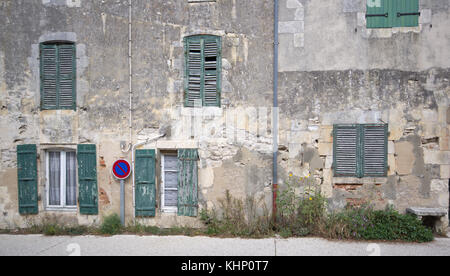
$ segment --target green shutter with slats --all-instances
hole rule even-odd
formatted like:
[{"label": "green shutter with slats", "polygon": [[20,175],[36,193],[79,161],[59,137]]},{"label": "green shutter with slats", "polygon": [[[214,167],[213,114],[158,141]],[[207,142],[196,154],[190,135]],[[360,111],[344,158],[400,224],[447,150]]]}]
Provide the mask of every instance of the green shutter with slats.
[{"label": "green shutter with slats", "polygon": [[178,152],[178,215],[183,216],[187,216],[196,217],[198,212],[198,167],[197,163],[198,159],[198,153],[196,149],[179,149]]},{"label": "green shutter with slats", "polygon": [[419,20],[419,0],[396,0],[395,3],[396,7],[396,11],[394,15],[393,27],[413,27],[418,26]]},{"label": "green shutter with slats", "polygon": [[17,159],[18,181],[18,192],[19,212],[21,215],[34,214],[38,214],[38,203],[37,170],[37,149],[36,145],[17,145]]},{"label": "green shutter with slats", "polygon": [[333,167],[335,176],[342,176],[365,177],[363,176],[381,177],[387,175],[387,124],[362,124],[360,125],[334,125],[333,134]]},{"label": "green shutter with slats", "polygon": [[216,36],[200,35],[202,36],[193,36],[184,38],[185,48],[185,58],[186,62],[185,67],[185,107],[192,107],[197,105],[204,106],[220,106],[221,82],[221,38]]},{"label": "green shutter with slats", "polygon": [[156,208],[156,197],[155,174],[155,150],[136,150],[135,169],[134,171],[135,175],[135,217],[154,217]]},{"label": "green shutter with slats", "polygon": [[97,176],[96,145],[86,144],[80,144],[77,148],[78,169],[79,193],[79,203],[80,213],[88,215],[94,215],[98,214],[98,199]]},{"label": "green shutter with slats", "polygon": [[362,137],[361,141],[362,145],[362,165],[364,176],[387,176],[387,125],[373,124],[367,124],[362,126]]},{"label": "green shutter with slats", "polygon": [[419,16],[419,0],[367,0],[367,10],[366,14],[367,28],[380,28],[403,27],[413,27],[418,26]]},{"label": "green shutter with slats", "polygon": [[335,176],[357,176],[360,169],[358,160],[359,154],[359,144],[358,125],[334,125],[333,132],[333,167]]},{"label": "green shutter with slats", "polygon": [[76,109],[76,48],[74,44],[68,43],[56,43],[54,44],[42,44],[40,45],[41,97],[41,110],[64,109]]}]

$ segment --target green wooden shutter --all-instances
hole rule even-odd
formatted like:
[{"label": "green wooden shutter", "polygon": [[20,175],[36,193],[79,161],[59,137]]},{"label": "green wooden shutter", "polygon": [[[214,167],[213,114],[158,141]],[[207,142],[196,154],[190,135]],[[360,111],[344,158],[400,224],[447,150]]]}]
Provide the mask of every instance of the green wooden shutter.
[{"label": "green wooden shutter", "polygon": [[57,45],[48,45],[40,44],[40,67],[41,103],[41,110],[52,109],[58,109],[58,75],[57,52]]},{"label": "green wooden shutter", "polygon": [[361,140],[362,146],[362,165],[364,173],[364,176],[387,176],[387,125],[373,124],[367,124],[362,126]]},{"label": "green wooden shutter", "polygon": [[387,0],[367,0],[367,10],[366,14],[367,28],[388,28],[392,27],[393,20],[395,19],[395,1]]},{"label": "green wooden shutter", "polygon": [[77,153],[78,163],[78,170],[79,192],[79,201],[80,213],[88,215],[94,215],[98,214],[98,199],[97,176],[96,151],[96,146],[88,144],[78,145]]},{"label": "green wooden shutter", "polygon": [[156,201],[155,171],[155,150],[136,150],[135,171],[135,213],[136,217],[155,217]]},{"label": "green wooden shutter", "polygon": [[196,217],[198,212],[198,169],[197,165],[198,157],[198,153],[196,149],[179,149],[178,154],[178,215],[183,216],[187,216]]},{"label": "green wooden shutter", "polygon": [[186,58],[185,89],[185,107],[193,107],[195,103],[202,100],[202,92],[204,80],[203,78],[202,47],[202,40],[191,37],[185,39]]},{"label": "green wooden shutter", "polygon": [[185,58],[186,62],[185,69],[185,107],[193,107],[198,101],[203,106],[220,106],[221,74],[221,38],[216,36],[194,36],[185,38]]},{"label": "green wooden shutter", "polygon": [[395,0],[396,11],[394,15],[393,27],[414,27],[418,26],[419,20],[419,0]]},{"label": "green wooden shutter", "polygon": [[220,37],[212,37],[204,39],[204,83],[203,102],[205,106],[220,106],[220,85],[221,77],[220,73],[221,63],[220,49],[221,41]]},{"label": "green wooden shutter", "polygon": [[17,158],[18,180],[19,211],[20,215],[33,214],[38,214],[37,170],[37,149],[36,145],[17,145]]},{"label": "green wooden shutter", "polygon": [[333,160],[334,176],[358,176],[359,168],[358,156],[359,148],[358,129],[358,125],[334,125],[333,134]]},{"label": "green wooden shutter", "polygon": [[76,109],[75,97],[76,77],[76,61],[75,44],[63,44],[58,46],[59,79],[59,109]]},{"label": "green wooden shutter", "polygon": [[62,109],[76,109],[76,97],[75,93],[76,89],[76,48],[74,44],[67,43],[65,44],[40,44],[41,87],[41,110]]}]

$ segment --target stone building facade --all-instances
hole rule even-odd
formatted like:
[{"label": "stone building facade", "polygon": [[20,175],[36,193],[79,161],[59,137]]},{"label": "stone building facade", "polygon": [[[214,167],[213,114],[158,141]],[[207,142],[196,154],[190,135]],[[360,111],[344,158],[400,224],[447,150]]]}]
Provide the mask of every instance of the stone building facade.
[{"label": "stone building facade", "polygon": [[[418,15],[405,15],[418,19],[417,23],[379,28],[368,27],[372,5],[391,0],[279,0],[279,42],[278,91],[279,109],[273,108],[274,18],[274,0],[150,0],[103,0],[53,0],[31,1],[4,0],[0,3],[0,228],[26,227],[49,218],[68,224],[99,224],[104,216],[120,211],[120,184],[110,173],[115,159],[127,159],[135,166],[134,175],[125,181],[125,221],[165,227],[185,225],[193,227],[202,226],[197,215],[202,208],[219,208],[218,201],[228,190],[238,198],[254,197],[270,209],[272,205],[272,172],[273,134],[278,136],[278,183],[282,186],[290,178],[311,175],[328,201],[330,210],[369,203],[380,209],[390,204],[403,213],[409,207],[449,208],[450,134],[449,84],[450,80],[449,24],[450,4],[447,0],[418,0]],[[353,172],[339,173],[339,168],[348,168],[339,156],[347,156],[346,145],[338,144],[339,127],[350,127],[355,135]],[[371,125],[384,130],[372,149],[367,134]],[[379,145],[382,149],[373,166],[369,169],[371,154]],[[57,72],[56,94],[52,94],[52,72]],[[273,130],[273,113],[279,114],[278,131]],[[372,174],[367,172],[375,168],[383,169]],[[197,81],[197,64],[202,70]]]}]

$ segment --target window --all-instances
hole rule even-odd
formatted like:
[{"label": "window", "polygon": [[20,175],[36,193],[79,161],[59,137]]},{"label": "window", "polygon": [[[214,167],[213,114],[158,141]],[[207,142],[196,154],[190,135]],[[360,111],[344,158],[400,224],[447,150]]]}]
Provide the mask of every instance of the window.
[{"label": "window", "polygon": [[161,210],[164,212],[177,212],[178,215],[183,216],[197,216],[198,208],[198,169],[197,165],[198,157],[198,153],[196,149],[181,149],[176,153],[167,153],[162,155],[161,162],[162,175],[161,192]]},{"label": "window", "polygon": [[41,100],[41,109],[44,110],[71,109],[76,110],[76,48],[73,43],[59,42],[57,43],[42,43],[40,46],[40,66]]},{"label": "window", "polygon": [[216,36],[207,35],[185,37],[185,71],[185,107],[204,106],[216,106],[220,107],[221,73],[221,38]]},{"label": "window", "polygon": [[178,159],[176,153],[174,154],[163,154],[161,159],[162,167],[162,173],[161,175],[162,183],[161,187],[162,193],[161,199],[162,203],[162,211],[175,212],[177,211],[178,183]]},{"label": "window", "polygon": [[418,19],[420,15],[419,8],[419,0],[367,0],[367,11],[366,16],[367,24],[367,28],[380,28],[403,27],[413,27],[418,26]]},{"label": "window", "polygon": [[75,151],[47,151],[46,165],[47,179],[47,183],[46,187],[47,193],[47,207],[52,208],[77,208],[76,185],[76,155]]},{"label": "window", "polygon": [[387,176],[387,124],[363,124],[361,125],[334,125],[333,134],[333,167],[335,176],[342,176],[365,177],[371,176],[376,177]]}]

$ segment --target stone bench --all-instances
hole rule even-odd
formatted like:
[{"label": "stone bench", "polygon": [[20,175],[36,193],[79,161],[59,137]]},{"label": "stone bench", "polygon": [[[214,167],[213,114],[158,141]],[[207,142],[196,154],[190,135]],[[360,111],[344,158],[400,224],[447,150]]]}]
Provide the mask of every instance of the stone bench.
[{"label": "stone bench", "polygon": [[411,207],[406,209],[406,212],[409,213],[416,215],[418,218],[426,223],[426,221],[432,219],[431,223],[432,221],[433,230],[437,232],[445,234],[447,231],[448,223],[447,210],[442,208],[433,208],[415,207]]}]

